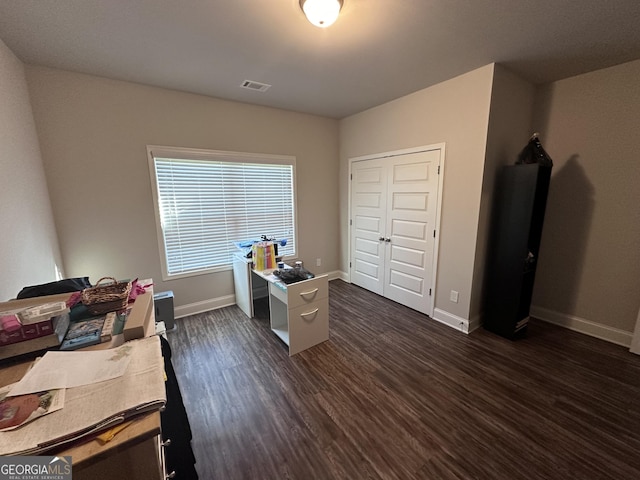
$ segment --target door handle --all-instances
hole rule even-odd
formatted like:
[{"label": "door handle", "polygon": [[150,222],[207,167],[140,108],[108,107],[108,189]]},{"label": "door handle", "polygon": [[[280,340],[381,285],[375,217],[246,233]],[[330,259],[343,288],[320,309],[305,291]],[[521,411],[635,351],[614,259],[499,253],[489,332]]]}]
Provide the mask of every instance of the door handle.
[{"label": "door handle", "polygon": [[384,239],[385,242],[389,243],[391,242],[391,238],[387,237],[389,238]]},{"label": "door handle", "polygon": [[379,237],[379,241],[385,241],[385,238],[383,237]]}]

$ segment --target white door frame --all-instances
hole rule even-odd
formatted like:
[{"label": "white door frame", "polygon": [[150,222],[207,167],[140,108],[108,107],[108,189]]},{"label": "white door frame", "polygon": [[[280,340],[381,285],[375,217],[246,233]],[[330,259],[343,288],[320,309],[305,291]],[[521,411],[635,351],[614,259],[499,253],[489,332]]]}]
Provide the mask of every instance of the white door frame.
[{"label": "white door frame", "polygon": [[[435,301],[437,289],[437,273],[440,231],[442,199],[443,195],[443,184],[445,169],[445,142],[440,143],[397,150],[349,158],[349,178],[352,179],[353,163],[358,161],[369,160],[392,157],[402,155],[436,150],[440,150],[440,157],[438,181],[435,228],[436,232],[434,243],[432,275],[431,281],[432,289],[432,298],[430,311],[428,315],[433,318],[435,306]],[[348,261],[350,266],[352,261],[351,243],[352,227],[352,214],[351,210],[352,194],[352,182],[348,181]],[[347,274],[348,282],[351,283],[351,267],[349,266]]]}]

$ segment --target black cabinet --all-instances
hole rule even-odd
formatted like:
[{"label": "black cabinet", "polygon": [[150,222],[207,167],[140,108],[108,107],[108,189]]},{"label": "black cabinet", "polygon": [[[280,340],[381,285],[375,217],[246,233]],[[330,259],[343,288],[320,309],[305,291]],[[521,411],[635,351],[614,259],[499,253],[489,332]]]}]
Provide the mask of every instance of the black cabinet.
[{"label": "black cabinet", "polygon": [[527,327],[543,224],[552,166],[536,164],[520,164],[503,167],[497,182],[488,260],[487,265],[487,293],[485,304],[484,328],[507,338],[514,338],[525,334]]}]

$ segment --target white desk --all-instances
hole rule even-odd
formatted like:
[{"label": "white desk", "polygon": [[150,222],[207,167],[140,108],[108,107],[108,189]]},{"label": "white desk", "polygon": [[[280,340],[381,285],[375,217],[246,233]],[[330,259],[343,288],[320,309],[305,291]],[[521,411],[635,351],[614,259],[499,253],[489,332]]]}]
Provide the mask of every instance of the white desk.
[{"label": "white desk", "polygon": [[234,259],[234,282],[236,294],[236,303],[251,319],[254,315],[252,299],[269,294],[270,328],[289,348],[290,356],[329,339],[328,312],[328,278],[326,274],[310,279],[287,285],[280,281],[270,270],[262,271],[253,271],[251,260],[239,256]]}]

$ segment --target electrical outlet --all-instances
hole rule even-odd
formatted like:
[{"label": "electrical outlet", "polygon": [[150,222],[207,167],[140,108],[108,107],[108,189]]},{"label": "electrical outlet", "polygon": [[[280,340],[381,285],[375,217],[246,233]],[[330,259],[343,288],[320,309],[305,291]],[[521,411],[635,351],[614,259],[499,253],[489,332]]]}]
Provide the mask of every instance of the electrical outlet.
[{"label": "electrical outlet", "polygon": [[316,261],[316,266],[320,267],[321,265],[321,258],[317,258]]},{"label": "electrical outlet", "polygon": [[451,290],[450,296],[450,300],[455,303],[458,303],[459,292],[454,290]]}]

